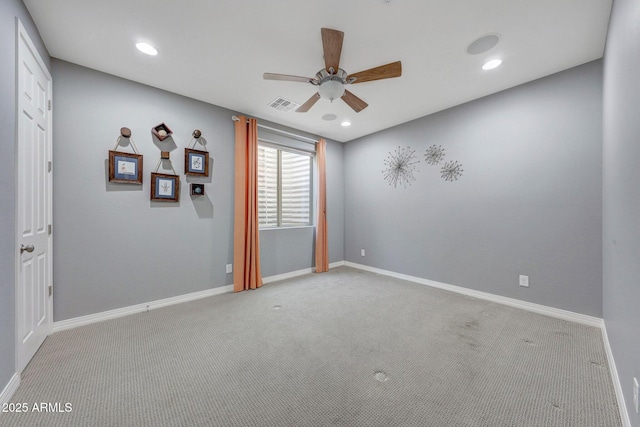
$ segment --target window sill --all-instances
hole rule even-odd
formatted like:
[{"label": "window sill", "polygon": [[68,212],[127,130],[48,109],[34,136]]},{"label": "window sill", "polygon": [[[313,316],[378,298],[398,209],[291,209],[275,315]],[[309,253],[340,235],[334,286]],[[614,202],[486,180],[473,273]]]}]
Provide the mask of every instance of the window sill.
[{"label": "window sill", "polygon": [[281,227],[275,227],[259,228],[259,232],[266,231],[270,231],[289,230],[304,229],[315,228],[315,225],[311,225],[307,226],[301,226]]}]

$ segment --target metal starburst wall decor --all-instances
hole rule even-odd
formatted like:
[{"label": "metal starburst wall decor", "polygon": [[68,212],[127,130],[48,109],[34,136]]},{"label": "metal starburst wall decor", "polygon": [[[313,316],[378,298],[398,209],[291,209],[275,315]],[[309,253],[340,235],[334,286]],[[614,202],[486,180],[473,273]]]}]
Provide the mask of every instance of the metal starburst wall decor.
[{"label": "metal starburst wall decor", "polygon": [[409,147],[399,147],[394,152],[390,152],[386,159],[384,160],[385,168],[382,172],[385,180],[396,189],[398,185],[402,185],[405,188],[412,183],[415,179],[416,164],[419,163],[415,155],[415,150],[413,150]]},{"label": "metal starburst wall decor", "polygon": [[444,157],[445,153],[444,147],[443,149],[441,145],[435,146],[437,145],[433,145],[426,149],[424,156],[425,162],[430,165],[436,165],[440,163]]},{"label": "metal starburst wall decor", "polygon": [[446,181],[450,181],[450,182],[458,180],[462,175],[463,171],[462,166],[459,162],[455,161],[446,162],[442,167],[440,173],[441,171],[441,177]]}]

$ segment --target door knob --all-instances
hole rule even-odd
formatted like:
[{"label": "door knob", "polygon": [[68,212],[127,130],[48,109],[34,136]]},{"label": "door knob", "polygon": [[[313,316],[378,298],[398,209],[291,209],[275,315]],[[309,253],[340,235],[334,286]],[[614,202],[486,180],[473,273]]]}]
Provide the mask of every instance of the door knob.
[{"label": "door knob", "polygon": [[29,245],[25,246],[23,243],[20,248],[20,252],[21,254],[25,252],[25,251],[30,253],[34,251],[34,245]]}]

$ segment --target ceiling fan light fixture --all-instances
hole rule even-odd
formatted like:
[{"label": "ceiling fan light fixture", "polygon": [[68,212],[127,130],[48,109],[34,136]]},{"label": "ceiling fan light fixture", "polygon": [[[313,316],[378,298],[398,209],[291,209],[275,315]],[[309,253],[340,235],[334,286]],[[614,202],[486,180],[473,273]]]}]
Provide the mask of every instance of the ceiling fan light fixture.
[{"label": "ceiling fan light fixture", "polygon": [[321,84],[318,91],[321,97],[332,101],[338,98],[342,97],[345,91],[344,85],[341,81],[333,80],[328,80]]}]

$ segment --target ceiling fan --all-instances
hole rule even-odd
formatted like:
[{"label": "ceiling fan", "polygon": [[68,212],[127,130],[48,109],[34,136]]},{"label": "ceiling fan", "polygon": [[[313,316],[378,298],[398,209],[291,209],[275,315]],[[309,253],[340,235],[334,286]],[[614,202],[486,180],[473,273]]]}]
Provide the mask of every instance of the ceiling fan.
[{"label": "ceiling fan", "polygon": [[322,27],[321,31],[324,53],[325,67],[317,72],[315,78],[311,78],[281,74],[267,73],[262,74],[265,80],[276,80],[309,83],[318,87],[318,92],[298,108],[296,112],[306,112],[321,98],[329,99],[332,103],[334,99],[340,98],[357,113],[361,111],[368,106],[366,102],[356,96],[345,88],[346,85],[397,77],[401,76],[402,69],[400,61],[387,64],[353,74],[349,74],[344,70],[339,68],[339,64],[344,36],[343,32]]}]

